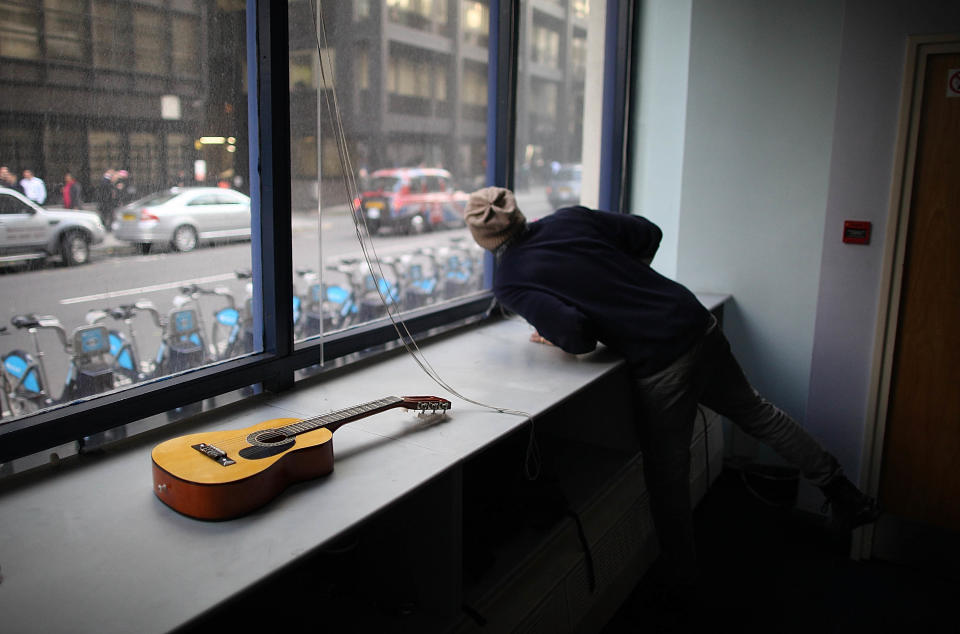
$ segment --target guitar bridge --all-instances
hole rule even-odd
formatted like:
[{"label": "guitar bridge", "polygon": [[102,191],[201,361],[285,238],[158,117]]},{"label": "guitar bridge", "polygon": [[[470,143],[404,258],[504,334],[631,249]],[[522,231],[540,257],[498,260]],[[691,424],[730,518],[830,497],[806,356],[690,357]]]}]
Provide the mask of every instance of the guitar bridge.
[{"label": "guitar bridge", "polygon": [[229,458],[226,452],[212,445],[203,443],[192,445],[194,449],[223,466],[229,466],[235,464],[234,460]]}]

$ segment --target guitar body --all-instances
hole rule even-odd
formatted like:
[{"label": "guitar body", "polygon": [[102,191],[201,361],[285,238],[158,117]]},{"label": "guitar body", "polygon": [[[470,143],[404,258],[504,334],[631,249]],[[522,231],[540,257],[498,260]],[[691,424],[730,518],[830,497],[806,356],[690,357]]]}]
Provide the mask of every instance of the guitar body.
[{"label": "guitar body", "polygon": [[226,452],[235,464],[224,466],[193,447],[201,442],[216,447],[236,447],[239,438],[245,439],[252,433],[294,423],[300,419],[272,419],[244,429],[194,434],[169,440],[155,447],[152,453],[154,491],[163,502],[184,515],[204,520],[225,520],[247,514],[267,503],[292,483],[328,474],[334,469],[332,431],[322,428],[297,436],[293,446],[271,456],[246,458],[236,451]]},{"label": "guitar body", "polygon": [[434,396],[391,396],[309,419],[284,418],[268,420],[243,429],[193,434],[172,439],[157,445],[152,453],[153,490],[159,499],[178,512],[197,519],[224,520],[241,516],[263,506],[292,483],[329,474],[334,466],[332,435],[340,426],[367,416],[400,407],[421,412],[448,410],[451,402]]}]

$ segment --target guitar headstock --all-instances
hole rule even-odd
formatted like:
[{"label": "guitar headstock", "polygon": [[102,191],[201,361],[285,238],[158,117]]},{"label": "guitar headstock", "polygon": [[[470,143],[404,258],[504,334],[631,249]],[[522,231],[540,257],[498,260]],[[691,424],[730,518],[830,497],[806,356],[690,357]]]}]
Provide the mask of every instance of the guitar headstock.
[{"label": "guitar headstock", "polygon": [[430,411],[449,410],[451,407],[451,403],[449,400],[433,396],[403,396],[400,406],[410,409],[421,411]]}]

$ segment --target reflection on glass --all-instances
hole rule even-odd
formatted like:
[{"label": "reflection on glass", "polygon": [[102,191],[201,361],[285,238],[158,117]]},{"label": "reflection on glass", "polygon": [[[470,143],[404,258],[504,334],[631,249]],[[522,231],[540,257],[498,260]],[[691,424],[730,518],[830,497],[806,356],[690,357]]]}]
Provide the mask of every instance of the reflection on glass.
[{"label": "reflection on glass", "polygon": [[[485,183],[488,5],[484,2],[453,3],[437,0],[389,0],[384,3],[324,4],[319,39],[316,14],[308,0],[291,1],[290,33],[292,190],[294,203],[293,233],[296,337],[305,339],[348,329],[386,316],[387,311],[406,311],[437,305],[482,289],[482,255],[463,226],[462,209],[469,192]],[[366,264],[356,233],[355,221],[372,237],[373,272]],[[470,37],[463,42],[449,28],[457,23]],[[364,30],[340,28],[366,17]],[[431,33],[431,37],[411,37],[410,28]],[[344,153],[337,145],[337,129],[342,125]],[[316,77],[322,64],[326,83]],[[332,108],[335,88],[337,109]]]},{"label": "reflection on glass", "polygon": [[[583,146],[585,76],[587,72],[600,72],[600,69],[587,69],[588,18],[589,4],[586,0],[562,3],[539,0],[525,0],[521,5],[519,52],[520,71],[518,76],[515,180],[519,205],[530,220],[552,213],[557,208],[580,203]],[[589,37],[600,37],[590,32]]]},{"label": "reflection on glass", "polygon": [[250,351],[248,296],[250,260],[246,97],[242,81],[245,16],[242,3],[154,3],[150,6],[114,0],[33,0],[0,3],[0,91],[14,107],[0,111],[0,290],[4,300],[0,339],[0,424],[28,412],[191,369]]}]

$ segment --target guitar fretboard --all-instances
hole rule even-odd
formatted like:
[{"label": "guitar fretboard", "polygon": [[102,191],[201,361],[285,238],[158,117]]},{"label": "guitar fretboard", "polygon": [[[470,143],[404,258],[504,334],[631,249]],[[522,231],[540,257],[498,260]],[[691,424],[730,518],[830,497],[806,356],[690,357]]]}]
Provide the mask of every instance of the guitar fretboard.
[{"label": "guitar fretboard", "polygon": [[391,396],[312,418],[303,420],[293,424],[279,428],[286,436],[290,437],[342,422],[363,417],[391,407],[403,401],[403,399],[395,396]]}]

